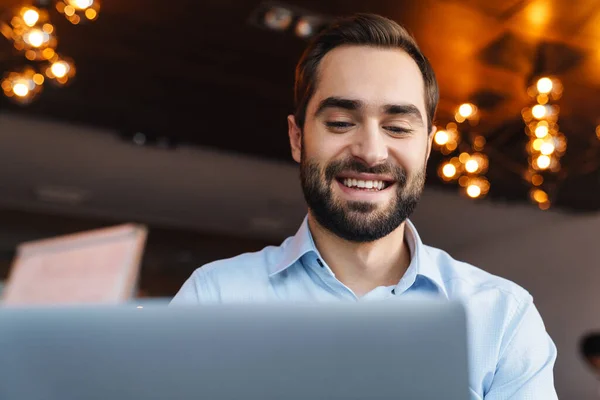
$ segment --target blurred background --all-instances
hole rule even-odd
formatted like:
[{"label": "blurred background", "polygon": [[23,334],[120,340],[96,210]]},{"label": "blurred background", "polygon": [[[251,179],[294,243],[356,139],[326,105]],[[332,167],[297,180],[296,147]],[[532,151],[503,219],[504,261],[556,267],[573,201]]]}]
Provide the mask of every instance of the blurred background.
[{"label": "blurred background", "polygon": [[495,274],[511,279],[530,291],[560,352],[555,371],[560,399],[596,398],[596,381],[577,353],[581,336],[600,327],[600,55],[600,3],[596,0],[421,0],[417,1],[347,0],[268,2],[245,0],[164,1],[154,0],[50,0],[44,1],[0,0],[0,70],[3,76],[0,97],[0,281],[7,279],[19,244],[133,221],[148,227],[137,293],[145,299],[170,299],[189,275],[204,263],[275,244],[295,233],[306,212],[296,167],[290,156],[286,118],[293,110],[292,94],[294,67],[308,40],[334,17],[357,12],[374,12],[392,18],[412,32],[436,71],[441,91],[434,151],[430,160],[425,194],[413,218],[425,242]]}]

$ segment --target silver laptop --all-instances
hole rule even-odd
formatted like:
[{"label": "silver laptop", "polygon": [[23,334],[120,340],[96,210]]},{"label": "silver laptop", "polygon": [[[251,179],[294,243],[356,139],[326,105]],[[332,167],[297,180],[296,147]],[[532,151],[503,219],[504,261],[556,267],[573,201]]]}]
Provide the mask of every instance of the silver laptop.
[{"label": "silver laptop", "polygon": [[389,302],[346,304],[299,304],[204,306],[184,308],[145,306],[42,308],[0,308],[0,400],[127,400],[150,399],[266,400],[369,399],[429,399],[464,400],[469,398],[465,314],[458,303],[427,300],[400,300]]}]

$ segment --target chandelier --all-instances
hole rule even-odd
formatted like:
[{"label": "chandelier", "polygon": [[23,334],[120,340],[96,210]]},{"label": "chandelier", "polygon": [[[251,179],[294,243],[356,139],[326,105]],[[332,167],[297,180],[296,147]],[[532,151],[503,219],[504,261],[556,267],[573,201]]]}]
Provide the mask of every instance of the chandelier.
[{"label": "chandelier", "polygon": [[477,106],[471,103],[465,103],[458,107],[455,114],[455,122],[451,122],[436,131],[433,141],[434,147],[447,157],[441,163],[438,168],[438,175],[445,182],[457,182],[462,189],[460,192],[473,199],[486,197],[491,185],[485,176],[489,163],[487,155],[483,152],[486,141],[482,135],[476,134],[471,129],[479,123],[479,114]]},{"label": "chandelier", "polygon": [[[565,177],[566,171],[562,170],[561,161],[567,150],[567,138],[560,130],[559,125],[560,108],[557,103],[563,92],[563,85],[557,77],[540,74],[532,78],[526,90],[531,100],[531,104],[521,110],[521,116],[524,123],[527,140],[524,150],[527,156],[527,162],[519,169],[529,188],[529,197],[532,203],[537,205],[542,210],[548,210],[558,191],[558,182]],[[444,156],[437,169],[438,176],[444,183],[458,183],[461,193],[472,199],[485,197],[491,186],[485,175],[489,165],[489,160],[486,154],[486,138],[475,131],[479,121],[479,114],[477,106],[471,103],[465,103],[456,108],[453,121],[437,129],[433,139],[433,147]],[[600,142],[600,123],[595,127],[595,135]],[[593,148],[600,150],[600,144],[592,144]],[[597,165],[598,156],[592,155],[597,162],[592,165]],[[494,149],[488,148],[488,154]],[[571,174],[576,169],[570,168]]]},{"label": "chandelier", "polygon": [[[49,1],[39,1],[35,3],[28,3],[11,10],[7,17],[0,21],[0,33],[13,44],[14,48],[24,58],[22,66],[4,74],[0,84],[5,96],[19,104],[27,104],[34,100],[42,91],[44,83],[48,81],[57,86],[64,86],[75,76],[76,70],[73,60],[57,53],[58,39],[55,28],[50,19]],[[95,20],[98,16],[100,5],[98,0],[56,0],[55,9],[74,25]]]},{"label": "chandelier", "polygon": [[521,113],[526,126],[525,131],[529,138],[526,148],[528,155],[528,168],[524,176],[531,186],[530,193],[531,200],[544,210],[549,208],[551,203],[551,190],[553,186],[549,184],[556,173],[560,172],[561,166],[560,161],[567,149],[567,141],[565,135],[559,131],[558,121],[560,109],[554,102],[560,99],[563,90],[561,82],[558,78],[544,76],[534,80],[533,84],[528,87],[527,92],[532,99],[532,106],[524,108]]}]

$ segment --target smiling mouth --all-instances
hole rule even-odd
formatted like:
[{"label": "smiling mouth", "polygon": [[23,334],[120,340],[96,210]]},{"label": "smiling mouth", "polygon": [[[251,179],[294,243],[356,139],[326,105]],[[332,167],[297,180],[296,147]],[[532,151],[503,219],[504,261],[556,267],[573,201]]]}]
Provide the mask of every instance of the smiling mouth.
[{"label": "smiling mouth", "polygon": [[376,192],[384,190],[389,187],[395,183],[392,181],[380,180],[362,180],[350,178],[335,178],[339,183],[348,188],[356,190]]}]

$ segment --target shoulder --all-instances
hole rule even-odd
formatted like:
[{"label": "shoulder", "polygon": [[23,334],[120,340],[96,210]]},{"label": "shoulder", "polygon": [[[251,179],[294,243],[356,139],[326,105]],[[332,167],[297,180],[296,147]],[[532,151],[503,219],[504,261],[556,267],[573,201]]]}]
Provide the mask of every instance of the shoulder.
[{"label": "shoulder", "polygon": [[243,301],[247,300],[249,295],[262,292],[261,287],[268,287],[270,274],[274,265],[278,265],[282,258],[282,254],[289,239],[278,246],[268,246],[259,251],[244,253],[230,258],[214,261],[201,266],[194,271],[173,299],[172,303],[204,303],[232,301],[238,300]]},{"label": "shoulder", "polygon": [[503,353],[510,343],[520,343],[514,337],[518,334],[531,336],[531,340],[537,340],[545,346],[539,354],[551,349],[552,344],[548,345],[547,335],[544,328],[543,322],[534,304],[533,298],[527,290],[516,283],[504,278],[494,275],[468,263],[456,260],[444,251],[425,246],[431,261],[435,263],[438,267],[449,299],[461,301],[464,305],[468,316],[469,330],[471,334],[471,342],[479,352],[486,348],[492,350],[495,358]]},{"label": "shoulder", "polygon": [[454,259],[451,255],[444,251],[430,246],[424,246],[424,250],[429,258],[429,261],[435,264],[439,270],[445,289],[449,296],[466,297],[475,296],[479,294],[489,294],[496,293],[498,297],[506,298],[506,301],[513,302],[517,305],[530,301],[531,297],[528,291],[514,282],[496,275],[490,273],[482,269],[468,263]]},{"label": "shoulder", "polygon": [[490,334],[496,335],[500,332],[506,332],[512,330],[515,322],[519,320],[533,305],[533,298],[527,290],[514,282],[488,272],[471,264],[457,260],[444,251],[433,247],[425,246],[425,250],[430,262],[438,268],[443,287],[449,299],[461,301],[465,306],[468,315],[476,326],[471,327],[477,331],[486,331]]}]

